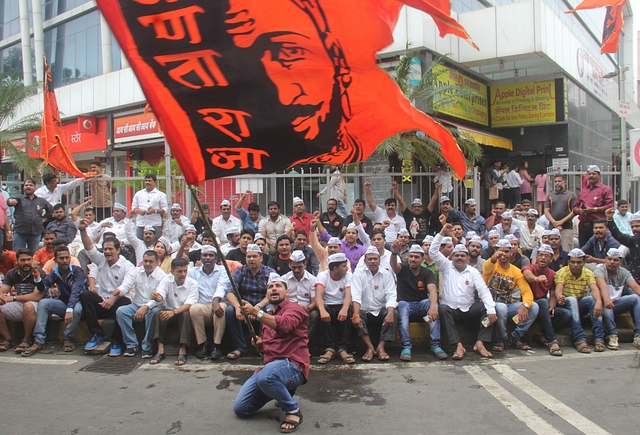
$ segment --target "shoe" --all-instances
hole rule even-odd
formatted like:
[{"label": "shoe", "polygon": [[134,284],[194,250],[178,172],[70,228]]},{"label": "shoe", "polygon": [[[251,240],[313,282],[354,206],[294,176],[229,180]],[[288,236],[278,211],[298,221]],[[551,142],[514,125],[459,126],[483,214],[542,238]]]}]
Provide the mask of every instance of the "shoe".
[{"label": "shoe", "polygon": [[137,347],[127,347],[124,353],[123,352],[123,356],[128,357],[133,357],[137,351]]},{"label": "shoe", "polygon": [[402,350],[400,356],[400,360],[405,361],[411,361],[412,359],[412,354],[411,349],[406,348]]},{"label": "shoe", "polygon": [[606,340],[606,345],[608,349],[615,350],[619,350],[618,336],[616,335],[609,335]]},{"label": "shoe", "polygon": [[86,345],[85,344],[84,350],[88,350],[87,351],[95,349],[98,345],[105,341],[105,337],[94,334]]},{"label": "shoe", "polygon": [[636,334],[634,335],[633,346],[635,346],[636,348],[640,348],[640,334]]},{"label": "shoe", "polygon": [[215,345],[211,353],[210,358],[213,360],[217,360],[222,358],[223,356],[223,355],[220,349],[216,346]]},{"label": "shoe", "polygon": [[204,343],[203,343],[197,351],[196,350],[195,356],[200,359],[204,359],[208,358],[208,347],[206,342]]},{"label": "shoe", "polygon": [[438,347],[433,349],[432,350],[433,354],[435,355],[436,359],[440,360],[444,360],[448,358],[448,355],[444,352],[442,348]]},{"label": "shoe", "polygon": [[122,352],[121,346],[119,343],[115,343],[115,342],[111,344],[111,346],[109,354],[110,357],[115,357],[120,356]]},{"label": "shoe", "polygon": [[154,353],[150,350],[142,350],[142,359],[148,359],[152,358],[153,354]]}]

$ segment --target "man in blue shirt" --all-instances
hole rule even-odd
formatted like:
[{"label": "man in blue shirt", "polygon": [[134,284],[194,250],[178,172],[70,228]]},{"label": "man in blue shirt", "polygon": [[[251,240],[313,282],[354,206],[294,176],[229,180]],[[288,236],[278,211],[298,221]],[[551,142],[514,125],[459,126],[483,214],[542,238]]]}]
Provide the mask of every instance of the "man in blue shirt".
[{"label": "man in blue shirt", "polygon": [[254,202],[249,203],[246,211],[243,207],[244,202],[251,196],[253,192],[251,190],[247,190],[239,199],[236,204],[236,212],[242,223],[244,228],[249,228],[253,229],[254,233],[258,233],[259,224],[263,217],[260,213],[260,208],[258,204]]},{"label": "man in blue shirt", "polygon": [[596,219],[593,223],[593,230],[594,234],[581,249],[586,254],[586,267],[592,270],[599,264],[604,264],[609,248],[620,248],[620,242],[614,239],[607,227],[607,223],[606,219]]}]

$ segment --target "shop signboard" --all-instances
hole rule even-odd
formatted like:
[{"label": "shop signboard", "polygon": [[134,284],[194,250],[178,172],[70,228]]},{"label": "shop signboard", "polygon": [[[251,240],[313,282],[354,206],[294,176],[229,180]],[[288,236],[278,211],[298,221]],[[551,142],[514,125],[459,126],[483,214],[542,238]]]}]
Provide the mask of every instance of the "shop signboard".
[{"label": "shop signboard", "polygon": [[[530,125],[554,123],[558,121],[557,117],[556,84],[555,79],[540,81],[490,86],[491,127],[501,127]],[[564,112],[560,116],[564,119]]]},{"label": "shop signboard", "polygon": [[[434,106],[437,112],[479,124],[485,126],[489,125],[488,113],[487,86],[480,82],[456,70],[440,65],[437,65],[432,68],[435,76],[436,87],[442,88],[456,84],[473,94],[468,96],[446,95],[439,94],[434,95]],[[446,98],[448,101],[438,105]]]},{"label": "shop signboard", "polygon": [[114,118],[114,139],[115,143],[129,142],[163,137],[160,126],[155,115],[150,111],[150,112]]}]

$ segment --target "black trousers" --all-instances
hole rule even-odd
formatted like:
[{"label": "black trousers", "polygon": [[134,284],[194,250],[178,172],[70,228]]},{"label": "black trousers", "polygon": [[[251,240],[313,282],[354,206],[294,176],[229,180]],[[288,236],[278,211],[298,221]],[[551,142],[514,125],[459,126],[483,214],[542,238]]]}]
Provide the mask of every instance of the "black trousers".
[{"label": "black trousers", "polygon": [[348,350],[351,329],[351,323],[350,319],[351,313],[351,309],[349,309],[346,321],[338,321],[337,316],[343,305],[325,305],[325,309],[331,317],[331,322],[325,322],[320,319],[319,336],[320,345],[325,349],[332,349],[338,353],[343,350]]},{"label": "black trousers", "polygon": [[99,222],[103,220],[112,216],[112,208],[110,207],[97,207],[95,208],[94,208],[96,215],[96,222]]},{"label": "black trousers", "polygon": [[475,302],[466,313],[458,309],[453,309],[447,305],[443,304],[439,304],[438,308],[442,330],[445,332],[447,339],[447,345],[454,346],[461,342],[460,335],[458,329],[459,326],[466,327],[479,328],[477,335],[477,341],[491,342],[492,340],[494,326],[493,324],[486,328],[480,323],[487,313],[483,302]]},{"label": "black trousers", "polygon": [[119,307],[132,303],[128,298],[124,297],[119,298],[108,310],[99,305],[104,300],[101,296],[91,291],[85,291],[80,295],[80,300],[82,304],[83,312],[87,326],[91,334],[96,334],[100,336],[104,336],[104,331],[98,320],[110,318],[114,319],[114,329],[110,340],[122,343],[122,335],[120,327],[116,319],[116,312]]},{"label": "black trousers", "polygon": [[579,242],[581,247],[585,245],[590,238],[594,235],[593,228],[593,222],[585,222],[579,221]]}]

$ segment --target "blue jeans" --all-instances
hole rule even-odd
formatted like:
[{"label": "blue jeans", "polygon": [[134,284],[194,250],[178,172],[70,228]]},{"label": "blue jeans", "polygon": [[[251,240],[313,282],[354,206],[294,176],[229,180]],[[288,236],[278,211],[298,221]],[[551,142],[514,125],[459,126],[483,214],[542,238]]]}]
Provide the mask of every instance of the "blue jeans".
[{"label": "blue jeans", "polygon": [[[138,341],[134,327],[134,317],[140,306],[133,304],[130,304],[119,307],[116,313],[116,318],[121,329],[124,343],[126,348],[133,348],[138,346]],[[149,310],[145,313],[144,321],[145,323],[145,335],[142,344],[142,350],[147,351],[151,351],[153,346],[153,319],[156,312],[163,308],[159,305]]]},{"label": "blue jeans", "polygon": [[[399,301],[397,307],[399,332],[402,342],[403,349],[411,349],[412,346],[409,334],[409,324],[411,319],[418,318],[422,322],[424,317],[430,308],[430,300],[428,299],[412,302],[403,301]],[[431,348],[434,349],[440,347],[440,321],[437,320],[429,324],[431,341]]]},{"label": "blue jeans", "polygon": [[337,200],[338,208],[338,214],[339,214],[344,218],[345,218],[349,215],[347,212],[345,205],[341,200]]},{"label": "blue jeans", "polygon": [[[522,304],[521,302],[517,302],[509,304],[498,302],[496,305],[496,312],[498,319],[497,324],[497,330],[496,334],[499,341],[508,342],[507,329],[506,331],[507,320],[513,318]],[[535,320],[538,314],[539,308],[535,303],[528,309],[528,320],[520,322],[512,333],[512,336],[515,341],[521,340],[524,335]]]},{"label": "blue jeans", "polygon": [[[225,309],[226,323],[226,329],[230,332],[235,348],[244,354],[247,350],[247,346],[245,340],[242,325],[244,323],[236,318],[236,310],[231,304]],[[261,324],[258,321],[258,328],[256,328],[256,322],[253,322],[256,334],[260,335],[260,330],[259,328]],[[265,306],[265,311],[268,309]]]},{"label": "blue jeans", "polygon": [[537,317],[540,321],[543,333],[548,341],[551,342],[557,340],[557,337],[554,328],[561,328],[571,322],[571,315],[569,311],[563,308],[556,308],[554,311],[554,316],[552,320],[549,310],[549,300],[546,298],[542,298],[535,301],[539,308],[539,312]]},{"label": "blue jeans", "polygon": [[[51,314],[54,314],[62,318],[66,315],[67,304],[58,299],[44,298],[38,302],[37,316],[33,334],[35,343],[44,344],[46,339],[46,331],[47,323]],[[63,334],[64,340],[73,341],[78,324],[82,316],[82,306],[79,301],[74,307],[73,318],[72,322],[67,325]]]},{"label": "blue jeans", "polygon": [[594,318],[593,313],[593,309],[595,305],[595,300],[590,296],[586,296],[579,299],[575,297],[566,297],[565,307],[570,311],[572,319],[571,324],[572,334],[575,342],[586,341],[586,335],[581,323],[581,316],[588,312],[592,322],[592,328],[595,340],[604,340],[604,330],[602,317]]},{"label": "blue jeans", "polygon": [[255,372],[243,385],[234,402],[234,413],[240,417],[247,417],[255,413],[271,400],[276,400],[284,413],[291,413],[299,411],[299,406],[292,396],[296,389],[305,382],[304,376],[296,364],[287,359],[282,359],[269,362],[260,370]]},{"label": "blue jeans", "polygon": [[34,254],[39,248],[39,244],[41,239],[41,234],[28,234],[14,233],[12,247],[13,251],[19,249],[28,247]]},{"label": "blue jeans", "polygon": [[633,316],[635,325],[634,330],[634,334],[640,334],[640,297],[634,293],[633,295],[623,296],[615,301],[613,309],[604,308],[603,313],[603,318],[606,331],[611,335],[618,335],[618,331],[617,331],[614,317],[628,312],[631,312]]}]

